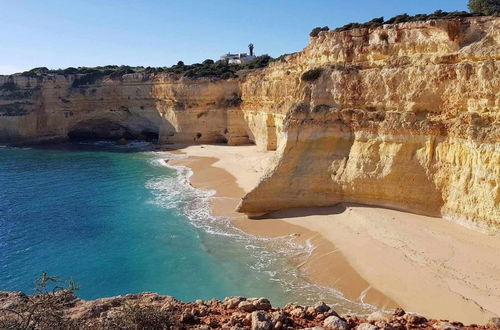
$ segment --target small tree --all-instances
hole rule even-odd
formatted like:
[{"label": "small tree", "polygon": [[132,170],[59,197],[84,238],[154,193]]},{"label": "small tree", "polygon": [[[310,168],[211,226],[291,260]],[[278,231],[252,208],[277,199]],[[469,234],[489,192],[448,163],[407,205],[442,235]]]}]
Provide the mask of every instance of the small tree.
[{"label": "small tree", "polygon": [[500,0],[469,0],[468,6],[471,11],[471,12],[486,15],[499,15],[500,13]]},{"label": "small tree", "polygon": [[310,33],[310,37],[317,37],[321,31],[329,31],[329,27],[327,26],[323,26],[325,27],[317,27],[313,29]]}]

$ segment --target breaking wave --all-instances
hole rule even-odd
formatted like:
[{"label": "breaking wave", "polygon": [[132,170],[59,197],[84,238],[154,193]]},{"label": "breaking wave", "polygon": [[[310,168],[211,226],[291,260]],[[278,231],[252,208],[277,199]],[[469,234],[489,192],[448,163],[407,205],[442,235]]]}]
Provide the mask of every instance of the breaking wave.
[{"label": "breaking wave", "polygon": [[347,299],[338,291],[309,282],[302,271],[292,264],[304,264],[314,250],[313,244],[309,240],[302,244],[296,242],[293,235],[275,238],[264,238],[248,234],[233,225],[229,218],[211,215],[210,202],[216,191],[198,189],[191,186],[189,179],[193,172],[186,166],[172,166],[167,163],[171,160],[182,158],[186,156],[167,153],[158,153],[162,158],[154,157],[151,161],[151,165],[166,167],[177,172],[177,176],[167,175],[150,179],[145,186],[152,192],[154,197],[151,203],[163,208],[175,210],[188,219],[191,225],[198,229],[201,235],[207,235],[207,241],[219,239],[230,240],[251,257],[246,259],[249,268],[267,276],[269,280],[279,282],[284,292],[288,292],[296,303],[309,304],[322,300],[335,306],[339,312],[362,314],[370,313],[376,308],[371,305],[364,303],[353,302]]}]

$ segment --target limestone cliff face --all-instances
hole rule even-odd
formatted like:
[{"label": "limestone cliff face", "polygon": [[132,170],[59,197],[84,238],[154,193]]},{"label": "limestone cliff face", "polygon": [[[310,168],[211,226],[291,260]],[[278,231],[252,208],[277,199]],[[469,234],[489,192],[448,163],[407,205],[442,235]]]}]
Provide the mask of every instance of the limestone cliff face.
[{"label": "limestone cliff face", "polygon": [[[259,113],[260,122],[250,126],[264,146],[278,146],[278,156],[275,166],[255,189],[242,200],[239,210],[253,215],[284,208],[333,205],[339,202],[352,202],[386,206],[423,214],[443,217],[471,226],[497,230],[500,226],[500,49],[500,20],[492,18],[473,18],[461,20],[401,24],[375,29],[358,29],[342,32],[323,32],[302,51],[250,76],[242,86],[242,108],[245,114]],[[312,69],[320,69],[320,76],[314,81],[301,81],[301,74]]]},{"label": "limestone cliff face", "polygon": [[[357,29],[341,32],[322,32],[302,51],[270,64],[268,68],[251,73],[244,78],[227,80],[192,80],[164,75],[128,74],[119,79],[108,78],[83,87],[71,88],[76,76],[49,76],[39,79],[16,76],[0,76],[0,141],[24,141],[32,139],[79,137],[117,138],[122,136],[141,137],[158,135],[160,142],[226,142],[233,145],[254,142],[264,150],[277,150],[276,162],[257,187],[242,200],[239,210],[253,215],[290,207],[329,206],[341,202],[354,202],[385,206],[433,216],[440,216],[471,226],[498,231],[500,226],[500,18],[487,17],[389,25],[375,29]],[[303,73],[316,69],[317,77],[302,79]]]},{"label": "limestone cliff face", "polygon": [[[225,141],[243,143],[249,141],[245,129],[240,127],[242,115],[238,110],[239,102],[239,81],[235,80],[181,79],[167,75],[128,74],[120,78],[99,80],[93,84],[73,87],[73,82],[78,76],[49,75],[42,78],[30,78],[17,75],[0,77],[0,141],[33,142],[45,139],[64,139],[68,137],[86,138],[91,137],[97,138],[144,137],[157,135],[160,142],[220,142]],[[8,89],[2,86],[15,86]]]}]

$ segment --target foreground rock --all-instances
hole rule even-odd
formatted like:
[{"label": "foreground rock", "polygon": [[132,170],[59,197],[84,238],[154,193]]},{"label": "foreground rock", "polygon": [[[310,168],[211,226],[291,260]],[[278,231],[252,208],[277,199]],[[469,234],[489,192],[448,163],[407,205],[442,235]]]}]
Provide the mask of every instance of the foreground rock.
[{"label": "foreground rock", "polygon": [[40,296],[28,296],[19,292],[0,292],[0,329],[19,329],[20,324],[28,324],[30,329],[214,329],[246,329],[261,330],[284,329],[362,329],[367,330],[388,329],[498,329],[498,319],[492,319],[490,323],[484,326],[474,325],[465,326],[461,323],[444,320],[428,320],[423,317],[405,313],[401,308],[391,313],[376,312],[367,317],[347,315],[340,316],[326,304],[319,303],[311,307],[289,304],[283,307],[272,307],[268,300],[264,298],[229,297],[221,301],[213,299],[206,301],[198,300],[194,302],[185,303],[168,296],[163,296],[153,293],[145,293],[86,301],[79,299],[69,292],[62,292]]}]

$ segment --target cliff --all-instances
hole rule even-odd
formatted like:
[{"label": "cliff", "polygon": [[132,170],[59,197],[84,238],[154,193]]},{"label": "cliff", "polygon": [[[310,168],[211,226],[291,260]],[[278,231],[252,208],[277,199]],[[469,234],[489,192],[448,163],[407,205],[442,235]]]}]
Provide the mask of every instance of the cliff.
[{"label": "cliff", "polygon": [[134,73],[115,78],[106,77],[87,84],[77,84],[82,75],[63,75],[51,74],[40,77],[27,77],[22,75],[0,76],[0,141],[20,143],[34,143],[46,140],[81,139],[89,138],[102,139],[136,138],[157,140],[161,143],[178,142],[196,143],[217,142],[234,142],[247,143],[244,129],[237,126],[244,121],[239,120],[239,81],[235,79],[222,80],[200,79],[189,79],[167,74]]},{"label": "cliff", "polygon": [[180,78],[164,74],[129,74],[117,79],[108,78],[83,86],[73,86],[77,75],[50,75],[37,79],[20,76],[0,76],[0,141],[29,142],[45,139],[86,138],[158,138],[160,143],[179,142],[199,143],[226,142],[232,145],[253,142],[265,150],[276,150],[276,160],[264,178],[241,202],[239,211],[255,215],[286,208],[334,205],[343,201],[384,206],[417,213],[441,217],[482,230],[498,231],[500,227],[500,88],[499,61],[500,19],[492,16],[387,25],[374,29],[364,28],[338,32],[320,32],[303,51],[286,57],[242,78],[222,80]]},{"label": "cliff", "polygon": [[275,165],[257,187],[244,198],[238,210],[251,214],[260,214],[285,208],[333,205],[340,202],[351,202],[383,206],[423,214],[442,217],[476,228],[496,231],[500,226],[500,87],[499,62],[500,18],[471,18],[459,20],[446,20],[390,25],[375,29],[357,29],[341,32],[322,32],[301,52],[290,56],[249,77],[242,85],[243,111],[247,114],[258,112],[265,117],[260,126],[252,126],[254,134],[261,134],[261,143],[272,149],[276,144],[278,156]]}]

